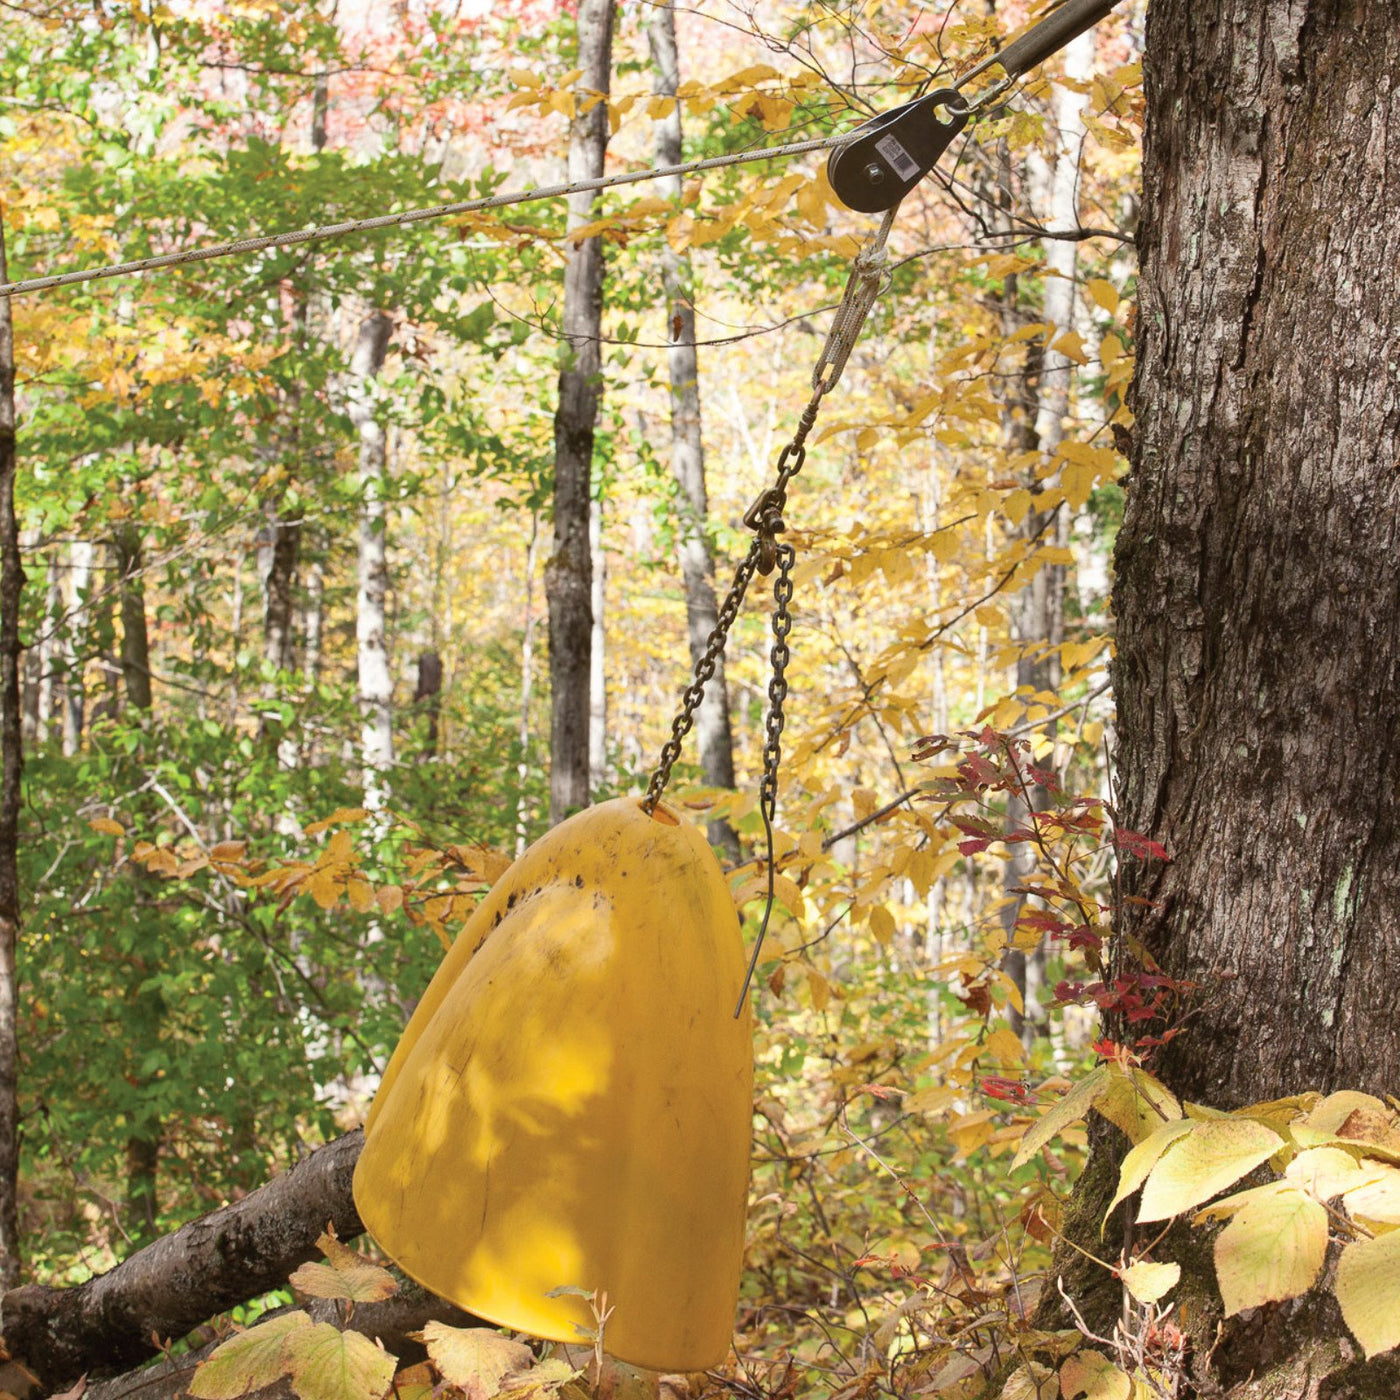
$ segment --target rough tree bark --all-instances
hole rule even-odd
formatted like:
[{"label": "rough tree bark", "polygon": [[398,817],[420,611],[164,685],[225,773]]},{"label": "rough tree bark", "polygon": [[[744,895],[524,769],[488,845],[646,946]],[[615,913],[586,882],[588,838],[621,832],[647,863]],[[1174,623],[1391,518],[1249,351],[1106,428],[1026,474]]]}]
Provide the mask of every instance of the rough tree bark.
[{"label": "rough tree bark", "polygon": [[392,679],[389,667],[385,626],[388,583],[385,510],[386,434],[376,415],[373,385],[385,361],[394,323],[387,314],[376,310],[361,320],[351,361],[347,411],[360,436],[359,465],[362,493],[359,531],[356,621],[358,690],[362,714],[361,748],[365,807],[376,812],[385,806],[387,774],[394,761],[392,718]]},{"label": "rough tree bark", "polygon": [[[21,1261],[17,1217],[17,1190],[19,1127],[17,1096],[17,1006],[16,951],[22,922],[17,862],[22,750],[20,607],[24,580],[14,499],[16,456],[15,366],[10,299],[0,297],[0,1283],[13,1283],[19,1275]],[[8,280],[4,236],[0,226],[0,281]]]},{"label": "rough tree bark", "polygon": [[[1400,1090],[1400,569],[1400,378],[1393,372],[1400,335],[1400,223],[1393,203],[1400,176],[1400,34],[1393,7],[1324,0],[1155,0],[1149,9],[1145,69],[1147,109],[1132,473],[1117,554],[1118,800],[1124,824],[1165,844],[1171,862],[1130,863],[1125,882],[1139,938],[1170,972],[1202,987],[1157,1068],[1178,1094],[1225,1109],[1307,1089]],[[1247,1395],[1394,1395],[1397,1382],[1327,1375],[1327,1338],[1345,1335],[1334,1310],[1321,1320],[1281,1306],[1234,1321],[1215,1363]],[[1286,1357],[1275,1390],[1244,1379]],[[1079,1197],[1104,1181],[1091,1162]]]},{"label": "rough tree bark", "polygon": [[[554,551],[544,570],[549,613],[549,651],[551,686],[551,822],[587,805],[589,794],[590,671],[592,618],[589,525],[593,446],[601,393],[600,344],[604,263],[601,239],[594,237],[569,246],[565,276],[562,327],[567,344],[558,384],[558,406],[555,419]],[[580,0],[577,12],[578,111],[571,125],[567,172],[570,182],[598,178],[603,172],[607,141],[614,0]],[[585,192],[569,196],[569,227],[579,227],[593,218],[594,196]]]},{"label": "rough tree bark", "polygon": [[1400,337],[1400,223],[1392,207],[1400,166],[1400,34],[1391,9],[1309,0],[1279,7],[1260,0],[1158,0],[1150,12],[1134,470],[1117,551],[1119,758],[1122,820],[1167,845],[1173,860],[1134,872],[1131,892],[1155,902],[1141,913],[1142,939],[1170,970],[1208,985],[1183,1033],[1165,1051],[1162,1071],[1186,1095],[1224,1108],[1304,1088],[1400,1089],[1400,569],[1400,380],[1393,371]]},{"label": "rough tree bark", "polygon": [[[708,511],[690,258],[665,243],[661,255],[670,342],[668,352],[671,404],[671,470],[682,494],[682,534],[679,551],[686,601],[688,636],[692,665],[698,660],[718,619],[714,560],[706,530]],[[695,720],[699,756],[707,785],[720,788],[735,787],[732,735],[723,655],[719,656]],[[661,4],[648,22],[647,33],[654,69],[653,92],[674,99],[679,85],[679,61],[673,9]],[[679,102],[674,102],[668,113],[655,122],[655,156],[658,165],[677,165],[683,160],[682,127]],[[740,856],[736,835],[726,822],[710,823],[708,837],[734,861]],[[659,182],[660,193],[679,202],[683,190],[680,177]]]}]

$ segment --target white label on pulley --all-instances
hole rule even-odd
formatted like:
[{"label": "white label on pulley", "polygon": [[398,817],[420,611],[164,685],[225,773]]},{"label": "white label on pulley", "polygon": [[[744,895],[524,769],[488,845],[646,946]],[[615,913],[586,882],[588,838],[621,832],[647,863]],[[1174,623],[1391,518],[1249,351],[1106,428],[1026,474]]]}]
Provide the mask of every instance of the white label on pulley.
[{"label": "white label on pulley", "polygon": [[919,175],[920,167],[895,136],[891,134],[883,137],[875,143],[875,149],[887,162],[901,179],[910,179]]}]

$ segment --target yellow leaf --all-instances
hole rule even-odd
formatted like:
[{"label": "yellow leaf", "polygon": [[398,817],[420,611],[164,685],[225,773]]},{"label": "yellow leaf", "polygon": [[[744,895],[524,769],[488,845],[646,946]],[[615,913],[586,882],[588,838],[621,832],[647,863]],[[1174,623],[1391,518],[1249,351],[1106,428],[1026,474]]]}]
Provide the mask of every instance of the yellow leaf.
[{"label": "yellow leaf", "polygon": [[466,1400],[488,1400],[500,1391],[501,1381],[512,1372],[523,1370],[536,1358],[525,1344],[503,1336],[489,1327],[448,1327],[447,1323],[431,1322],[423,1329],[423,1343],[446,1383],[466,1392]]},{"label": "yellow leaf", "polygon": [[211,848],[210,855],[211,859],[217,862],[235,862],[240,861],[245,857],[247,845],[246,841],[227,841],[218,843]]},{"label": "yellow leaf", "polygon": [[890,942],[896,931],[896,920],[885,905],[878,904],[871,907],[868,916],[868,925],[876,941],[883,946]]},{"label": "yellow leaf", "polygon": [[809,964],[804,964],[803,967],[806,977],[814,1011],[821,1013],[830,1002],[831,990],[828,980],[816,969]]},{"label": "yellow leaf", "polygon": [[1024,1050],[1020,1039],[1008,1027],[1002,1026],[991,1032],[984,1043],[983,1051],[997,1063],[1003,1066],[1019,1067],[1024,1064]]},{"label": "yellow leaf", "polygon": [[1214,1244],[1217,1277],[1227,1317],[1244,1309],[1297,1296],[1313,1286],[1324,1264],[1328,1238],[1328,1217],[1325,1207],[1302,1191],[1276,1183],[1281,1189],[1258,1197],[1239,1211]]},{"label": "yellow leaf", "polygon": [[1400,1231],[1392,1231],[1372,1239],[1347,1245],[1339,1258],[1334,1289],[1346,1324],[1361,1345],[1368,1358],[1400,1346]]},{"label": "yellow leaf", "polygon": [[323,870],[315,870],[306,881],[306,888],[320,908],[327,910],[334,908],[339,901],[341,890],[340,883],[334,876]]},{"label": "yellow leaf", "polygon": [[379,887],[376,893],[376,898],[382,913],[389,914],[396,912],[402,908],[404,902],[403,891],[399,886],[388,885]]},{"label": "yellow leaf", "polygon": [[300,1400],[381,1400],[392,1384],[396,1359],[362,1334],[350,1331],[342,1332],[330,1324],[318,1323],[291,1336],[287,1346],[292,1387]]},{"label": "yellow leaf", "polygon": [[1111,333],[1104,336],[1100,344],[1100,359],[1106,373],[1112,370],[1114,365],[1122,356],[1124,352],[1123,343],[1117,335]]},{"label": "yellow leaf", "polygon": [[1085,284],[1085,289],[1096,304],[1111,315],[1116,314],[1120,301],[1120,294],[1112,282],[1101,278],[1089,278]]},{"label": "yellow leaf", "polygon": [[1270,1157],[1283,1146],[1283,1138],[1263,1125],[1249,1120],[1229,1117],[1198,1122],[1192,1131],[1171,1144],[1147,1177],[1138,1215],[1139,1222],[1164,1220],[1203,1204]]},{"label": "yellow leaf", "polygon": [[173,876],[178,868],[178,863],[173,853],[165,848],[159,848],[152,851],[146,859],[146,866],[150,872]]},{"label": "yellow leaf", "polygon": [[125,835],[125,828],[118,822],[109,818],[95,818],[89,820],[88,825],[95,832],[116,836]]},{"label": "yellow leaf", "polygon": [[1119,1186],[1105,1214],[1105,1220],[1124,1199],[1141,1187],[1153,1167],[1167,1148],[1179,1137],[1192,1130],[1193,1120],[1179,1119],[1161,1125],[1148,1136],[1137,1143],[1125,1156],[1119,1171]]},{"label": "yellow leaf", "polygon": [[1054,1137],[1071,1124],[1084,1118],[1104,1091],[1107,1072],[1106,1067],[1100,1066],[1089,1073],[1064,1096],[1052,1105],[1043,1116],[1027,1129],[1011,1165],[1013,1170],[1026,1162]]},{"label": "yellow leaf", "polygon": [[1081,1395],[1086,1400],[1130,1400],[1132,1385],[1130,1378],[1104,1356],[1096,1352],[1084,1350],[1075,1353],[1066,1359],[1061,1366],[1059,1376],[1060,1395],[1065,1400],[1077,1400]]},{"label": "yellow leaf", "polygon": [[1013,527],[1019,526],[1029,510],[1032,503],[1032,497],[1029,489],[1017,488],[1006,495],[1002,505],[1002,514]]},{"label": "yellow leaf", "polygon": [[363,808],[338,808],[330,816],[312,823],[305,828],[305,835],[316,835],[334,825],[357,823],[368,818],[369,812]]},{"label": "yellow leaf", "polygon": [[200,1363],[189,1385],[189,1393],[199,1400],[232,1400],[275,1383],[288,1372],[287,1342],[289,1333],[311,1327],[311,1318],[303,1311],[297,1309],[238,1333],[215,1349],[207,1359]]},{"label": "yellow leaf", "polygon": [[1181,1107],[1173,1095],[1158,1081],[1144,1070],[1133,1068],[1125,1072],[1110,1066],[1105,1092],[1095,1104],[1098,1112],[1125,1132],[1135,1144],[1150,1136],[1163,1123],[1181,1118]]},{"label": "yellow leaf", "polygon": [[342,830],[334,833],[328,842],[317,864],[346,863],[353,854],[353,838],[350,832]]},{"label": "yellow leaf", "polygon": [[356,912],[367,913],[377,906],[373,888],[366,880],[352,877],[346,881],[346,892],[349,903]]},{"label": "yellow leaf", "polygon": [[1049,349],[1060,354],[1078,364],[1086,364],[1088,358],[1084,351],[1082,339],[1078,332],[1066,331],[1054,340]]},{"label": "yellow leaf", "polygon": [[376,1302],[392,1296],[398,1291],[397,1283],[389,1272],[356,1256],[352,1254],[357,1262],[351,1265],[335,1265],[316,1262],[305,1263],[291,1274],[289,1280],[292,1287],[306,1296],[357,1302]]},{"label": "yellow leaf", "polygon": [[1179,1282],[1181,1275],[1180,1265],[1174,1262],[1161,1263],[1141,1260],[1120,1270],[1119,1277],[1134,1299],[1143,1304],[1155,1303],[1163,1297]]}]

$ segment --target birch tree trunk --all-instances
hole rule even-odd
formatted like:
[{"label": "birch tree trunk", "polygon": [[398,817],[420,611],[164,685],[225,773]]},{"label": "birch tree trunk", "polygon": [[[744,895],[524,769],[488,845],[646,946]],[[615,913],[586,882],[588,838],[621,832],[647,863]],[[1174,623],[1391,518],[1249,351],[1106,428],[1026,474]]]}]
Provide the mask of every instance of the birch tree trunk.
[{"label": "birch tree trunk", "polygon": [[95,546],[91,541],[78,541],[71,545],[69,551],[69,588],[66,601],[67,633],[64,649],[64,667],[62,745],[64,757],[76,756],[80,750],[85,721],[86,699],[85,671],[86,655],[84,649],[89,617],[88,597],[92,583]]},{"label": "birch tree trunk", "polygon": [[[0,297],[0,1282],[9,1287],[18,1280],[21,1262],[17,1212],[18,1143],[17,1071],[18,1067],[16,951],[22,924],[17,862],[22,750],[20,610],[24,580],[15,507],[16,448],[15,371],[11,302]],[[8,280],[4,232],[0,225],[0,281]]]},{"label": "birch tree trunk", "polygon": [[[671,404],[671,471],[681,490],[682,526],[679,554],[686,600],[688,639],[692,666],[699,659],[718,619],[714,561],[707,532],[708,510],[690,258],[665,243],[661,255],[670,345],[668,352]],[[719,788],[735,787],[732,735],[723,655],[720,656],[694,721],[700,760],[707,785]],[[653,92],[674,99],[679,85],[679,60],[673,8],[663,5],[655,8],[646,28],[654,70]],[[674,100],[668,113],[655,122],[655,157],[658,165],[678,165],[683,159],[682,127],[679,103]],[[708,837],[734,861],[739,855],[737,837],[726,822],[710,823]],[[659,192],[679,202],[683,190],[680,177],[658,182]]]},{"label": "birch tree trunk", "polygon": [[386,434],[375,413],[374,382],[383,368],[393,327],[392,318],[377,310],[361,320],[351,361],[347,411],[359,435],[359,467],[362,495],[359,527],[356,625],[358,690],[362,714],[361,747],[365,806],[372,812],[382,810],[387,800],[387,774],[394,761],[392,721],[392,685],[386,639],[386,605],[388,581],[385,512]]},{"label": "birch tree trunk", "polygon": [[[600,344],[604,266],[601,239],[590,238],[569,246],[565,276],[562,326],[567,345],[558,384],[558,406],[555,418],[554,548],[545,570],[545,591],[548,602],[551,693],[550,816],[554,823],[589,801],[589,733],[592,632],[592,576],[589,525],[594,438],[601,393]],[[569,182],[598,178],[603,172],[608,134],[607,98],[609,94],[614,0],[579,0],[577,15],[578,110],[571,125],[568,165]],[[569,228],[579,227],[593,218],[594,196],[586,191],[569,197]],[[587,105],[596,93],[604,99]]]},{"label": "birch tree trunk", "polygon": [[[1064,440],[1076,362],[1054,347],[1055,339],[1075,328],[1078,242],[1053,237],[1043,240],[1044,290],[1040,316],[1048,326],[1036,389],[1033,435],[1042,463],[1052,460]],[[1060,660],[1053,650],[1063,642],[1067,569],[1061,564],[1042,566],[1013,602],[1012,630],[1024,650],[1017,667],[1017,685],[1033,692],[1058,693],[1061,677]],[[1083,119],[1084,94],[1070,86],[1057,84],[1052,90],[1049,115],[1058,139],[1058,151],[1045,173],[1046,199],[1044,216],[1050,232],[1072,231],[1079,226],[1079,174],[1085,129]],[[1024,998],[1024,1014],[1009,1017],[1029,1048],[1044,1020],[1038,1008],[1044,983],[1045,949],[1044,941],[1012,955],[1016,980]],[[1062,546],[1069,543],[1071,521],[1063,507],[1051,522],[1033,508],[1021,523],[1024,539]],[[1005,882],[1012,936],[1024,899],[1011,891],[1025,884],[1035,860],[1029,846],[1020,845],[1006,867]],[[1088,80],[1094,60],[1094,35],[1091,30],[1072,41],[1064,51],[1064,79],[1079,86]],[[1018,794],[1008,797],[1008,820],[1017,827],[1025,825],[1027,805]],[[1038,784],[1030,788],[1031,806],[1041,812],[1049,804],[1049,793]],[[1032,491],[1043,484],[1031,479]]]}]

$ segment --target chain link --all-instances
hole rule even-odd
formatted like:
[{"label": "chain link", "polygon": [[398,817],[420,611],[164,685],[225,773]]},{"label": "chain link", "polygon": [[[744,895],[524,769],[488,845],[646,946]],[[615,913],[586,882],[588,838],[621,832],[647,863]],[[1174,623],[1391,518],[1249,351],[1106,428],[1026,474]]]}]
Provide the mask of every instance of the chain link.
[{"label": "chain link", "polygon": [[885,247],[897,207],[886,212],[879,229],[855,257],[846,291],[812,375],[812,394],[800,417],[796,432],[778,456],[774,482],[755,499],[743,519],[755,537],[739,566],[686,689],[642,801],[643,810],[652,813],[668,785],[673,767],[718,665],[728,637],[754,575],[778,572],[774,582],[773,641],[759,804],[766,832],[767,903],[734,1015],[741,1014],[771,916],[774,900],[775,863],[773,831],[776,809],[787,692],[786,669],[791,656],[787,640],[792,628],[794,547],[778,538],[786,529],[784,518],[788,486],[806,464],[806,443],[825,397],[839,380],[884,279]]}]

